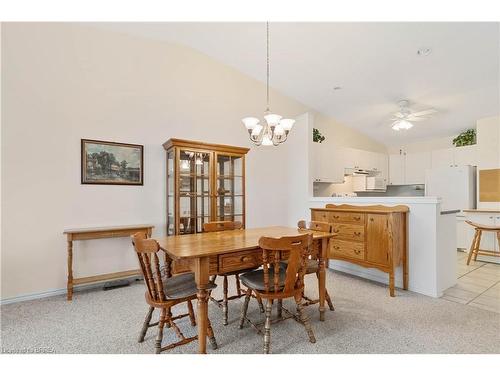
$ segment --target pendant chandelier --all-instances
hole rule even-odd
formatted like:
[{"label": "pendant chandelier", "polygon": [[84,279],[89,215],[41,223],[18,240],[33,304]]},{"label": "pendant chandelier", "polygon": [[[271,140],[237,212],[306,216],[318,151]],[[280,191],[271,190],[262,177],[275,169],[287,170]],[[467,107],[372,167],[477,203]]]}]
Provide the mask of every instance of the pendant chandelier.
[{"label": "pendant chandelier", "polygon": [[295,122],[295,119],[283,119],[280,115],[272,113],[269,108],[269,44],[269,21],[266,24],[267,60],[266,64],[267,70],[266,93],[266,110],[264,114],[265,124],[261,126],[259,119],[255,117],[245,117],[242,120],[248,132],[251,141],[258,146],[262,145],[265,146],[278,145],[286,141],[287,137]]}]

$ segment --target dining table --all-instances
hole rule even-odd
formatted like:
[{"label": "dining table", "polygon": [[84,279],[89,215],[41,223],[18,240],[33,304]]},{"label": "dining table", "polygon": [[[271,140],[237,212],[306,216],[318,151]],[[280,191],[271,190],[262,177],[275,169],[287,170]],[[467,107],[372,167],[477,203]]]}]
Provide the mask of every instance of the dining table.
[{"label": "dining table", "polygon": [[329,239],[335,235],[332,233],[281,226],[266,227],[225,231],[178,235],[169,236],[156,239],[160,247],[173,260],[173,272],[181,272],[190,271],[194,273],[197,286],[197,322],[199,353],[206,353],[206,337],[208,321],[208,288],[210,284],[210,276],[218,274],[262,266],[262,251],[259,246],[259,238],[264,237],[270,237],[277,238],[285,236],[294,236],[307,233],[311,233],[318,250],[317,256],[319,267],[318,275],[319,285],[319,319],[324,322],[325,306],[325,274],[327,251]]}]

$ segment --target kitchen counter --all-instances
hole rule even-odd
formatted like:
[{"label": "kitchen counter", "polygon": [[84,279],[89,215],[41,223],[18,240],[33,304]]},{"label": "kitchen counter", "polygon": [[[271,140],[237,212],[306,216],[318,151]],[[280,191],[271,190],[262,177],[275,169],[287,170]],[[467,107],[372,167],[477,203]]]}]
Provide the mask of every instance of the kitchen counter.
[{"label": "kitchen counter", "polygon": [[461,211],[464,211],[462,212],[479,213],[500,213],[500,210],[492,209],[466,209]]},{"label": "kitchen counter", "polygon": [[[366,206],[373,205],[393,206],[404,205],[409,208],[408,225],[408,252],[409,274],[409,290],[433,297],[440,297],[444,290],[456,284],[456,216],[455,212],[448,214],[442,214],[440,198],[436,197],[310,197],[309,199],[309,208],[324,208],[328,203]],[[364,268],[350,263],[337,260],[330,260],[330,268],[387,284],[388,279],[386,274],[378,270],[370,268]],[[402,287],[402,271],[401,266],[396,272],[396,287]],[[310,219],[310,212],[302,212],[302,218]]]}]

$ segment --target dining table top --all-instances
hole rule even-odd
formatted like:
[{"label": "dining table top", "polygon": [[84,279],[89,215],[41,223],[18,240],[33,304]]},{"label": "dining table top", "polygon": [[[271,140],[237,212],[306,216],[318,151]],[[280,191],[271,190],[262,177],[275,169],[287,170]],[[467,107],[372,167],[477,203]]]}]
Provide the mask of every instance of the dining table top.
[{"label": "dining table top", "polygon": [[262,236],[277,238],[284,236],[295,236],[307,233],[313,233],[313,239],[327,239],[333,237],[333,233],[317,231],[281,226],[271,226],[267,227],[233,230],[169,236],[154,239],[159,243],[160,248],[165,251],[174,259],[185,258],[196,258],[223,254],[245,250],[251,250],[259,248],[259,240]]}]

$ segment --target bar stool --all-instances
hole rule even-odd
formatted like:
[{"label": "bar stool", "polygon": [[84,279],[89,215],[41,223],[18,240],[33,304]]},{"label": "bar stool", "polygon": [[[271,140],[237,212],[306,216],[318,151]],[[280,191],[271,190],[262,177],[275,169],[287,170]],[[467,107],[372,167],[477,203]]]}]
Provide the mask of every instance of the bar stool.
[{"label": "bar stool", "polygon": [[500,248],[500,227],[496,226],[491,226],[477,223],[466,220],[466,223],[474,227],[475,231],[471,246],[467,260],[467,264],[468,266],[473,255],[476,262],[478,254],[479,255],[500,256],[500,252],[488,250],[481,250],[480,247],[481,236],[483,231],[496,233],[497,240]]}]

